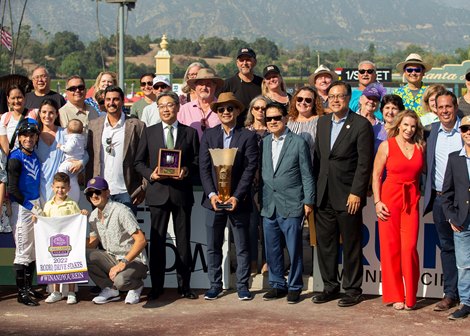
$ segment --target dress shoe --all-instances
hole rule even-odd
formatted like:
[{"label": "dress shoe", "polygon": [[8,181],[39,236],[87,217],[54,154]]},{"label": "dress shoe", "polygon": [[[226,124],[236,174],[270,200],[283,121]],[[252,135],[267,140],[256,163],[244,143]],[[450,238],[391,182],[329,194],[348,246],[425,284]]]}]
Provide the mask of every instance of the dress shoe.
[{"label": "dress shoe", "polygon": [[300,295],[301,291],[293,291],[289,290],[287,296],[287,300],[288,304],[295,304],[299,302],[300,300]]},{"label": "dress shoe", "polygon": [[346,294],[345,296],[341,298],[338,302],[338,306],[341,307],[348,307],[353,306],[361,302],[362,300],[362,296],[361,294],[355,295],[350,295]]},{"label": "dress shoe", "polygon": [[39,306],[39,302],[38,304],[35,300],[33,300],[29,294],[28,290],[24,289],[20,289],[18,293],[17,301],[20,303],[21,303],[28,306]]},{"label": "dress shoe", "polygon": [[451,320],[457,320],[466,318],[470,313],[470,306],[464,305],[463,304],[461,308],[456,310],[456,311],[447,317]]},{"label": "dress shoe", "polygon": [[188,290],[183,290],[181,293],[181,298],[191,299],[193,300],[198,299],[198,295],[193,291],[190,289],[186,289]]},{"label": "dress shoe", "polygon": [[458,302],[458,300],[453,299],[446,296],[434,306],[434,311],[446,311],[450,309],[451,308],[456,306]]},{"label": "dress shoe", "polygon": [[328,302],[334,300],[338,298],[338,293],[337,291],[331,292],[326,291],[322,292],[313,296],[312,301],[313,303],[320,304]]},{"label": "dress shoe", "polygon": [[271,288],[270,290],[263,295],[263,300],[267,301],[272,300],[273,300],[285,297],[287,295],[287,291],[285,290],[280,289],[276,288]]}]

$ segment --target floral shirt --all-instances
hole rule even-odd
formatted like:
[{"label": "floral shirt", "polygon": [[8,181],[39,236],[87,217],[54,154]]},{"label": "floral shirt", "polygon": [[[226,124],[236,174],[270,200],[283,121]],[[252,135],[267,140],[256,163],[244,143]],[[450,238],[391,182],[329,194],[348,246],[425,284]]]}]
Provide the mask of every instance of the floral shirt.
[{"label": "floral shirt", "polygon": [[424,113],[422,107],[421,102],[424,92],[428,86],[423,84],[417,94],[415,96],[409,88],[408,84],[395,90],[393,93],[401,97],[402,98],[405,109],[410,109],[416,112],[420,118]]}]

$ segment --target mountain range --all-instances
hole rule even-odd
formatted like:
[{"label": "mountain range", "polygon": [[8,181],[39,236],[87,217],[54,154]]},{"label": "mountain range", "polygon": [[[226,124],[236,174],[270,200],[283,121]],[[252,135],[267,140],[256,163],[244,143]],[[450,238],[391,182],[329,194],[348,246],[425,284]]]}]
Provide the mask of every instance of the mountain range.
[{"label": "mountain range", "polygon": [[[393,50],[403,48],[410,44],[417,44],[426,49],[438,51],[452,51],[460,47],[467,48],[470,44],[470,0],[280,0],[175,0],[171,1],[137,0],[135,8],[129,11],[125,21],[126,33],[135,36],[148,34],[152,38],[160,37],[165,32],[169,38],[179,39],[184,38],[197,39],[201,37],[217,36],[228,39],[237,38],[250,42],[259,37],[265,37],[288,49],[303,45],[319,50],[346,48],[363,51],[373,42],[377,50]],[[95,0],[28,0],[23,22],[33,27],[33,36],[44,40],[48,35],[43,32],[53,33],[67,30],[78,34],[83,41],[97,40],[98,36],[98,22],[102,34],[108,36],[116,32],[119,6],[101,1],[97,5]],[[12,7],[14,22],[18,22],[24,0],[13,0]]]}]

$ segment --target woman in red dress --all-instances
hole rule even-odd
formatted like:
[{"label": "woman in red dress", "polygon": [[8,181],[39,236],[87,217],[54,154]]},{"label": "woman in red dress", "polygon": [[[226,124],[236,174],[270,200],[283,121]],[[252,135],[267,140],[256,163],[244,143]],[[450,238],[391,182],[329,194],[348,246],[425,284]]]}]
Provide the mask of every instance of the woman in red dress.
[{"label": "woman in red dress", "polygon": [[[419,259],[416,246],[418,237],[419,221],[419,200],[420,196],[419,179],[423,167],[424,157],[423,128],[416,113],[410,110],[404,110],[397,115],[389,130],[388,140],[381,143],[375,158],[372,183],[375,207],[379,222],[380,255],[382,274],[382,291],[384,303],[393,303],[393,307],[398,310],[405,309],[413,309],[416,303],[416,298],[419,276]],[[386,178],[382,182],[384,169],[386,170]]]}]

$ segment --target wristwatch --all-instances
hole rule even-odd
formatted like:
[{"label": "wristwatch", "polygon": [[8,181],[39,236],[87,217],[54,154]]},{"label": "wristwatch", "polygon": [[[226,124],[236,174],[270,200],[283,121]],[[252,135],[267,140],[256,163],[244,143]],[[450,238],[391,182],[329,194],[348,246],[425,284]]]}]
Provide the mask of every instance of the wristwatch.
[{"label": "wristwatch", "polygon": [[130,261],[125,258],[123,258],[119,261],[122,262],[127,266],[130,262]]}]

